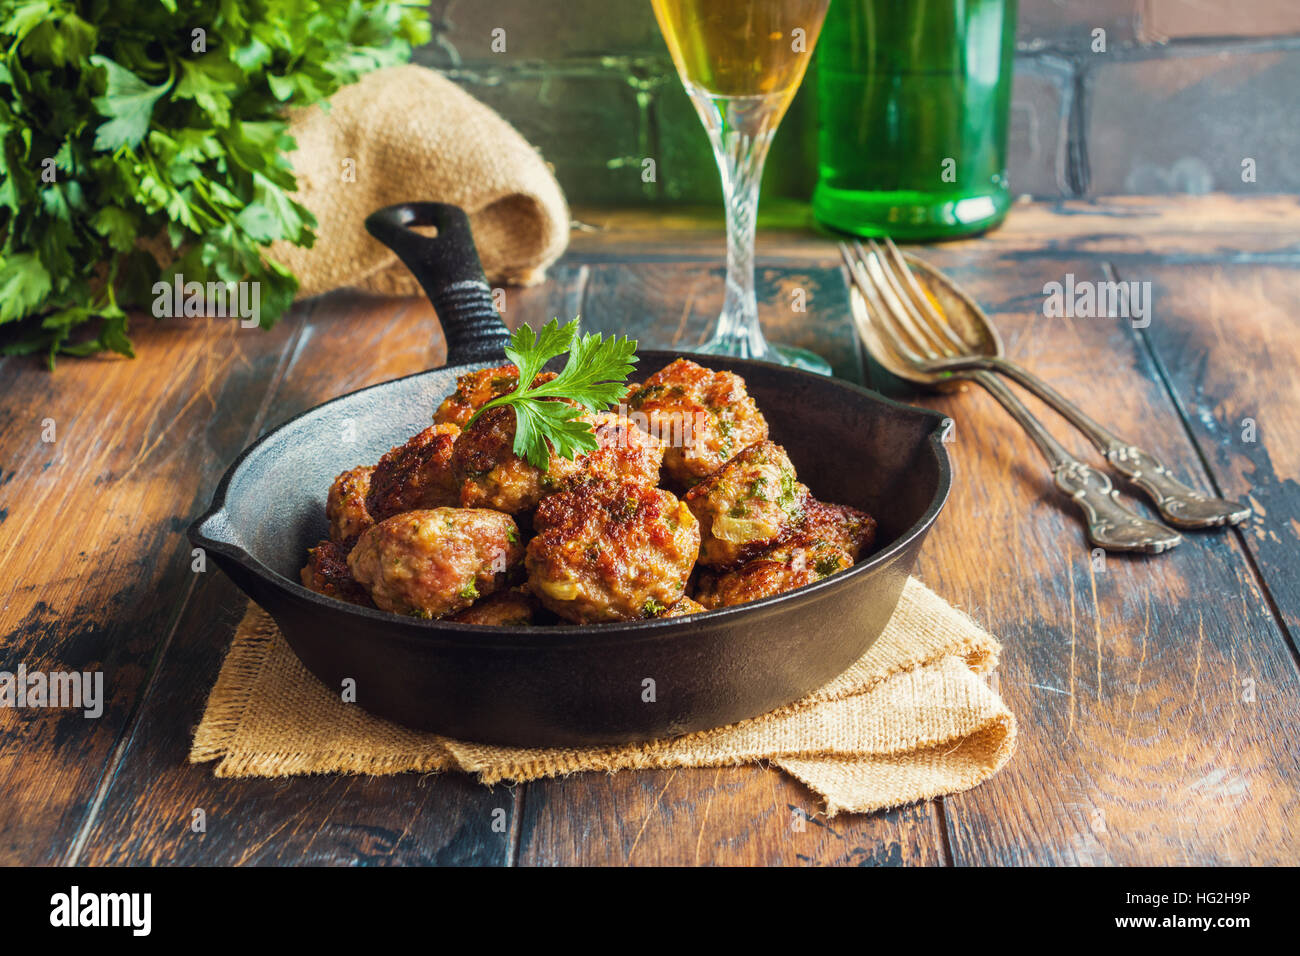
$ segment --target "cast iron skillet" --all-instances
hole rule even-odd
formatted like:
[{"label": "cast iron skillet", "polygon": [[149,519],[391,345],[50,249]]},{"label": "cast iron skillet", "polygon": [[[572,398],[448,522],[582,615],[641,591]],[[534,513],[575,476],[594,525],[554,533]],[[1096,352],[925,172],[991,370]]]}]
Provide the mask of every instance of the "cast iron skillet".
[{"label": "cast iron skillet", "polygon": [[[740,373],[770,424],[772,439],[786,447],[802,481],[822,500],[849,504],[870,512],[880,523],[876,552],[853,568],[784,595],[691,617],[588,626],[498,628],[407,618],[337,602],[301,587],[298,574],[308,548],[328,535],[323,503],[334,476],[349,468],[371,462],[430,423],[432,411],[466,370],[503,364],[507,333],[492,305],[465,214],[456,206],[410,202],[377,211],[365,223],[372,234],[394,250],[420,281],[437,310],[448,344],[447,366],[346,394],[308,411],[258,440],[225,472],[209,510],[190,527],[189,534],[246,593],[270,613],[303,663],[332,690],[352,677],[360,706],[396,722],[462,739],[519,746],[583,746],[655,739],[728,724],[796,700],[843,671],[875,641],[892,613],[914,560],[950,489],[950,465],[940,438],[942,415],[890,401],[854,385],[757,361],[706,357],[706,365]],[[643,350],[633,379],[641,379],[678,357],[677,353]],[[436,238],[423,237],[410,226],[436,226]]]}]

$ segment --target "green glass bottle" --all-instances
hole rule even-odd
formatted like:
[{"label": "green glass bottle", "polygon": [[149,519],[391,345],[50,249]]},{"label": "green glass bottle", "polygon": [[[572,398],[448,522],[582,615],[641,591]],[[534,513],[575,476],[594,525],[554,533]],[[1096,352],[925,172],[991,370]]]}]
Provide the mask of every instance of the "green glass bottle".
[{"label": "green glass bottle", "polygon": [[814,218],[831,228],[864,236],[889,235],[897,239],[930,240],[972,235],[998,225],[1011,203],[1006,174],[1006,145],[1016,31],[1017,0],[833,0],[817,51],[819,176],[813,199]]}]

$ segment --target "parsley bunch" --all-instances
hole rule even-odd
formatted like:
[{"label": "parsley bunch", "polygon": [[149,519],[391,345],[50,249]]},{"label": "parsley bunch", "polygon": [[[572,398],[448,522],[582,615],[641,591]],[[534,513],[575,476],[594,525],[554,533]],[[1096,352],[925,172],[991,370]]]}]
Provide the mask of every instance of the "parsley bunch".
[{"label": "parsley bunch", "polygon": [[[583,411],[603,411],[620,400],[626,390],[626,381],[636,362],[637,341],[612,336],[605,340],[599,333],[580,334],[578,318],[561,327],[555,318],[537,334],[525,324],[516,330],[504,352],[520,371],[516,389],[486,403],[470,418],[466,428],[491,407],[511,406],[517,421],[512,451],[539,469],[549,471],[550,451],[572,461],[577,453],[597,450],[598,444],[590,424],[577,418]],[[534,379],[549,360],[568,352],[564,368],[553,380],[535,385]]]},{"label": "parsley bunch", "polygon": [[124,308],[149,303],[161,268],[138,240],[166,243],[181,253],[167,273],[183,273],[186,282],[260,282],[261,324],[269,328],[292,301],[298,282],[284,267],[266,258],[264,248],[278,239],[310,247],[315,218],[289,195],[296,184],[286,153],[293,148],[283,110],[319,101],[369,70],[403,61],[430,33],[424,0],[0,0],[0,324],[29,320],[3,338],[5,354],[56,353],[84,355],[106,350],[132,355]]}]

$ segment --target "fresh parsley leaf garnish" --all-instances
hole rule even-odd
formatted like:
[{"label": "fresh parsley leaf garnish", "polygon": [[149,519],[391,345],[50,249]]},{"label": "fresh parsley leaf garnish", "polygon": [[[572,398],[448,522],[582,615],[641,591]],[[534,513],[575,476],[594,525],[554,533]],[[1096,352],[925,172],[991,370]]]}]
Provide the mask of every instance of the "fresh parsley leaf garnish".
[{"label": "fresh parsley leaf garnish", "polygon": [[[626,390],[626,381],[636,362],[637,341],[615,335],[605,339],[598,333],[582,334],[578,318],[562,326],[555,318],[537,333],[523,325],[513,335],[505,353],[520,371],[515,390],[489,401],[472,416],[466,428],[492,407],[509,406],[514,409],[516,421],[513,452],[540,470],[549,471],[550,451],[572,461],[579,452],[590,452],[599,447],[590,424],[577,418],[584,410],[599,412],[618,402]],[[533,381],[547,362],[568,352],[565,366],[555,379],[534,385]]]}]

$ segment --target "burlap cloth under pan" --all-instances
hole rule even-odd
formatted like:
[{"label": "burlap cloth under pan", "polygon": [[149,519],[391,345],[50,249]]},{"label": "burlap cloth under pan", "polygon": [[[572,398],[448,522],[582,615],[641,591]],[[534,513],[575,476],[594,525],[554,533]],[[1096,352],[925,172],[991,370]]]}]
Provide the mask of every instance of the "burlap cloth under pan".
[{"label": "burlap cloth under pan", "polygon": [[369,714],[317,681],[296,658],[265,611],[251,604],[238,629],[195,734],[189,760],[194,763],[217,760],[217,777],[275,777],[311,773],[384,773],[457,770],[476,774],[482,783],[529,780],[577,772],[736,765],[764,761],[786,770],[824,798],[827,814],[871,811],[968,789],[987,779],[1007,762],[1015,748],[1016,726],[1012,713],[982,678],[996,666],[1001,645],[971,620],[913,578],[906,586],[897,611],[874,646],[846,672],[801,701],[768,714],[722,728],[650,743],[594,749],[521,749],[473,744],[404,728]]},{"label": "burlap cloth under pan", "polygon": [[295,198],[314,213],[318,221],[316,244],[309,250],[282,242],[272,245],[269,255],[289,268],[300,280],[299,298],[348,285],[395,296],[421,294],[415,279],[388,249],[369,236],[362,225],[366,216],[381,207],[408,200],[454,203],[467,211],[485,271],[491,281],[525,284],[537,281],[566,247],[570,222],[565,198],[542,157],[502,118],[446,78],[424,67],[406,65],[373,72],[331,97],[328,111],[316,105],[291,114],[290,129],[298,148],[290,156],[299,185]]}]

